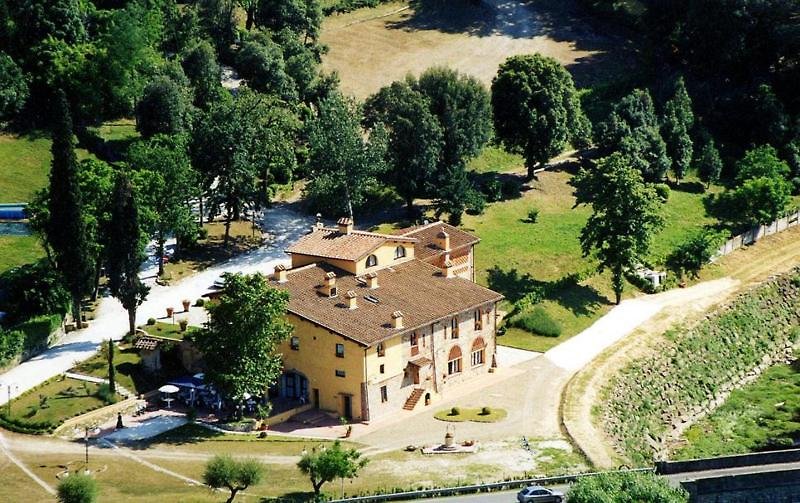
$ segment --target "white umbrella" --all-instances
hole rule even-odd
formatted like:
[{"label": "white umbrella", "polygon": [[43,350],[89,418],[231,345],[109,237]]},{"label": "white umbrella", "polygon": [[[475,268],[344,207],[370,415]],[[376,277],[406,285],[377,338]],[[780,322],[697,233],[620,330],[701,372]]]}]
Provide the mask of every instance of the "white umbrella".
[{"label": "white umbrella", "polygon": [[176,385],[167,384],[159,388],[159,391],[163,393],[175,393],[179,391],[179,389]]}]

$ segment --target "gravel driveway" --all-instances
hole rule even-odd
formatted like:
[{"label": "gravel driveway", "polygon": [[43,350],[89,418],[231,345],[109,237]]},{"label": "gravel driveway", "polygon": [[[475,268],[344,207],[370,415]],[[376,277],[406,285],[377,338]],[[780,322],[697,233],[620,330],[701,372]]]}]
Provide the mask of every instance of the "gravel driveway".
[{"label": "gravel driveway", "polygon": [[[193,301],[207,292],[215,279],[224,272],[252,273],[257,272],[270,273],[278,262],[288,263],[288,256],[283,252],[287,246],[308,231],[314,219],[299,213],[285,205],[278,205],[265,212],[263,226],[271,238],[267,244],[258,249],[236,257],[228,261],[211,267],[170,286],[153,285],[148,298],[137,311],[137,324],[143,323],[150,317],[158,318],[165,317],[165,307],[174,306],[180,309],[182,299],[189,299]],[[127,328],[127,314],[116,299],[109,297],[100,300],[95,318],[88,328],[70,333],[47,351],[0,375],[0,383],[4,388],[0,394],[0,404],[6,403],[9,396],[4,385],[11,385],[11,398],[15,397],[43,382],[70,369],[78,362],[89,358],[96,353],[101,342],[110,338],[118,340],[124,336]],[[142,274],[145,278],[153,276],[152,269],[145,268]]]}]

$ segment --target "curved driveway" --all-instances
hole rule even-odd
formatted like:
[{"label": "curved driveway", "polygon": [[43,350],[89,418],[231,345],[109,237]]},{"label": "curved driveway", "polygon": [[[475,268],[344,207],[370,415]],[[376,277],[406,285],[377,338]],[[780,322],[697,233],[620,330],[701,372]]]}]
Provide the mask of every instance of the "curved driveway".
[{"label": "curved driveway", "polygon": [[[152,286],[148,298],[137,311],[137,325],[152,317],[163,318],[167,306],[180,306],[182,299],[189,299],[193,301],[207,292],[215,279],[224,272],[237,272],[248,273],[257,272],[270,273],[276,264],[289,261],[284,251],[287,246],[306,232],[313,223],[313,219],[299,213],[285,205],[278,205],[265,212],[263,227],[270,236],[269,242],[260,248],[209,268],[170,286],[152,285],[152,270],[145,270],[142,275]],[[100,300],[95,318],[86,329],[76,331],[69,334],[45,352],[0,375],[0,404],[7,403],[8,395],[6,385],[10,385],[12,398],[43,382],[72,368],[76,363],[95,355],[102,341],[109,339],[119,340],[124,336],[127,328],[127,314],[116,299],[107,297]]]}]

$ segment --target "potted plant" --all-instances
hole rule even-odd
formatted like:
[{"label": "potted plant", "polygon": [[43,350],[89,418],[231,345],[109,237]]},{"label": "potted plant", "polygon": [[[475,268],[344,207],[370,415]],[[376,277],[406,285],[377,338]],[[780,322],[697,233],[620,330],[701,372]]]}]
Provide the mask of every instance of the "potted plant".
[{"label": "potted plant", "polygon": [[184,312],[188,312],[191,304],[191,301],[188,299],[184,299],[183,298],[182,303],[184,310]]},{"label": "potted plant", "polygon": [[181,331],[184,332],[186,331],[188,324],[188,320],[186,319],[182,319],[180,320],[179,321],[179,326]]},{"label": "potted plant", "polygon": [[167,317],[172,317],[174,313],[174,308],[172,307],[166,307]]}]

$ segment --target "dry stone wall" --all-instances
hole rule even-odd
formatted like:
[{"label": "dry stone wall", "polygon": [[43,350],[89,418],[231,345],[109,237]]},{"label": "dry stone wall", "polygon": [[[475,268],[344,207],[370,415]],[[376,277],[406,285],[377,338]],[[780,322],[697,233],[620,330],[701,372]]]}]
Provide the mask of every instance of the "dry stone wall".
[{"label": "dry stone wall", "polygon": [[615,443],[617,450],[637,464],[645,464],[664,457],[665,444],[697,419],[720,405],[734,388],[756,377],[770,365],[790,361],[800,333],[800,269],[788,274],[774,278],[740,295],[727,306],[716,311],[689,330],[675,330],[666,334],[665,343],[650,356],[632,363],[611,383],[603,410],[603,427]]}]

